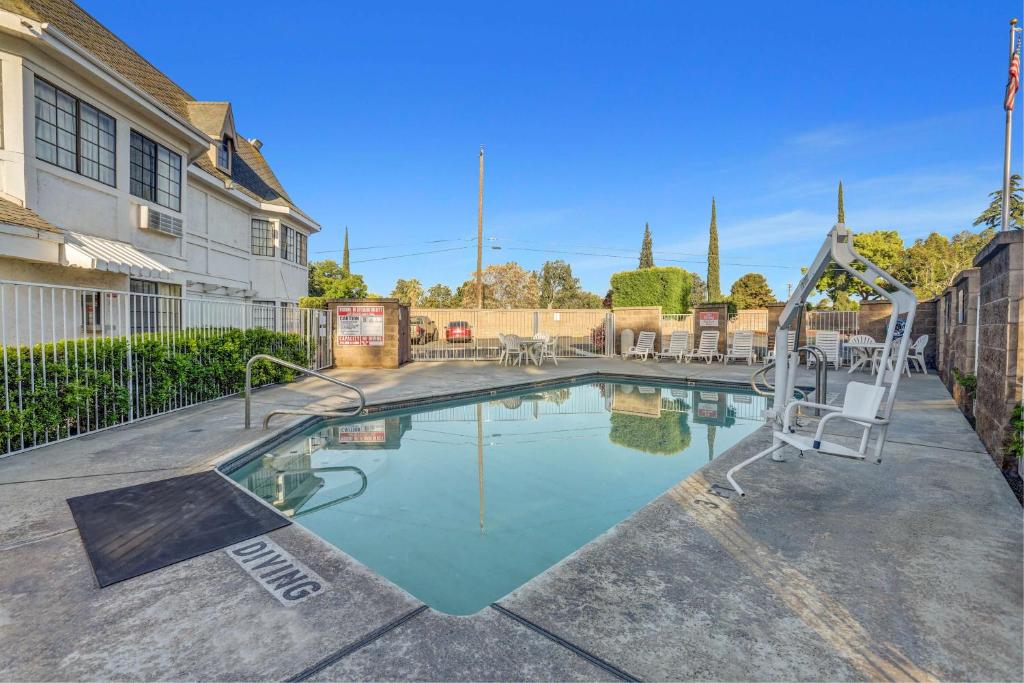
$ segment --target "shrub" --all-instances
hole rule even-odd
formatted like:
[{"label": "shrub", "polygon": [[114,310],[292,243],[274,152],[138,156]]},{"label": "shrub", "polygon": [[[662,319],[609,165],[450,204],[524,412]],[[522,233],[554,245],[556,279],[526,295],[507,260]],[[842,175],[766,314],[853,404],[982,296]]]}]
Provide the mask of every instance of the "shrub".
[{"label": "shrub", "polygon": [[661,306],[663,314],[686,313],[690,307],[689,299],[691,284],[690,273],[678,267],[655,267],[638,270],[620,272],[613,275],[611,279],[613,307],[649,306]]},{"label": "shrub", "polygon": [[660,455],[677,455],[690,445],[691,436],[686,413],[663,412],[660,417],[650,417],[620,412],[612,412],[610,422],[609,440],[615,444],[646,453]]},{"label": "shrub", "polygon": [[[244,331],[192,329],[175,333],[138,334],[127,337],[71,340],[1,349],[7,364],[0,385],[9,398],[9,407],[0,409],[0,454],[5,452],[126,422],[130,416],[144,416],[237,393],[243,389],[246,361],[256,353],[269,353],[298,364],[307,364],[313,353],[308,341],[300,335],[257,328]],[[258,363],[253,368],[253,386],[294,379],[294,372],[277,365]]]},{"label": "shrub", "polygon": [[1024,459],[1024,406],[1018,404],[1014,409],[1011,420],[1011,429],[1008,438],[1008,453],[1019,461]]}]

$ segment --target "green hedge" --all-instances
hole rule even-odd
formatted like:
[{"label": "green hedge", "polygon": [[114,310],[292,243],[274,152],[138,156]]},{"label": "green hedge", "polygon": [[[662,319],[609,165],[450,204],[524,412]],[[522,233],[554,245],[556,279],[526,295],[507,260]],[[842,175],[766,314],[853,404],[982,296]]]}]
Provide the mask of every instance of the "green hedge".
[{"label": "green hedge", "polygon": [[[177,407],[201,402],[243,391],[246,361],[256,353],[269,353],[298,364],[307,364],[314,351],[303,336],[258,328],[247,330],[192,330],[176,333],[131,335],[131,352],[128,338],[80,339],[2,349],[0,359],[0,385],[7,397],[0,397],[0,454],[125,422],[133,413],[136,418],[155,414]],[[253,368],[254,386],[290,380],[296,373],[277,365],[258,363]]]},{"label": "green hedge", "polygon": [[685,413],[664,412],[658,417],[652,417],[615,412],[611,413],[609,439],[612,443],[647,453],[659,455],[677,455],[690,445],[691,434]]},{"label": "green hedge", "polygon": [[685,270],[677,267],[656,267],[616,273],[611,277],[612,301],[613,307],[654,306],[661,306],[664,314],[684,313],[690,310],[691,274]]}]

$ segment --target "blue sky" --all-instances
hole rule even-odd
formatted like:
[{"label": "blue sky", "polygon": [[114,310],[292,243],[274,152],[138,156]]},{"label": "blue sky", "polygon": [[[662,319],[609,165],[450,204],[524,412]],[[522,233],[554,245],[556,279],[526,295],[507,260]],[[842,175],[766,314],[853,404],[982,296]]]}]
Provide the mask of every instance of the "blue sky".
[{"label": "blue sky", "polygon": [[[934,230],[948,234],[968,227],[1001,182],[1003,127],[1002,95],[1006,80],[1009,18],[1021,9],[1018,2],[696,3],[398,3],[226,2],[124,3],[120,0],[82,0],[87,9],[197,98],[231,101],[240,133],[265,140],[264,152],[294,199],[324,226],[310,241],[311,258],[339,257],[343,226],[351,228],[353,270],[364,274],[372,291],[387,295],[398,276],[458,286],[475,269],[477,149],[486,145],[485,237],[487,263],[515,260],[531,270],[547,259],[565,258],[588,289],[604,294],[611,273],[634,267],[645,221],[652,225],[655,261],[704,274],[711,196],[717,197],[723,289],[747,271],[763,272],[779,297],[796,281],[834,220],[836,182],[844,180],[847,223],[856,231],[895,227],[909,240]],[[1021,103],[1018,98],[1014,169],[1021,169]],[[439,249],[454,251],[385,260],[359,261]]]}]

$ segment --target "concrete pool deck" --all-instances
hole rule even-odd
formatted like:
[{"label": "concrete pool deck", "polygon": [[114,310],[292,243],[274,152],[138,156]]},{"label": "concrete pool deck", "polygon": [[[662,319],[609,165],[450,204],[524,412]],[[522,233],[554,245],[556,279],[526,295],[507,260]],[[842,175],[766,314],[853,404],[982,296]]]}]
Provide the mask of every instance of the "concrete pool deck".
[{"label": "concrete pool deck", "polygon": [[[242,430],[242,399],[223,400],[0,460],[0,669],[9,680],[280,680],[300,676],[315,680],[474,680],[579,679],[846,680],[882,679],[1022,680],[1024,627],[1022,510],[978,439],[934,374],[903,380],[882,465],[788,452],[784,463],[762,461],[740,474],[749,496],[727,501],[707,494],[709,483],[724,483],[724,471],[768,442],[771,434],[763,428],[600,537],[490,607],[470,617],[452,617],[435,611],[296,524],[268,534],[269,538],[327,581],[327,591],[294,607],[282,606],[223,552],[215,552],[99,590],[65,501],[69,497],[209,469],[226,454],[267,437],[265,432]],[[398,370],[348,371],[342,376],[363,386],[373,403],[607,371],[674,378],[747,381],[750,367],[593,359],[527,368],[502,368],[487,362],[414,363]],[[274,407],[340,406],[325,383],[309,379],[255,393],[254,425]],[[839,392],[850,377],[845,370],[830,372],[830,391]],[[274,429],[299,421],[280,417]]]}]

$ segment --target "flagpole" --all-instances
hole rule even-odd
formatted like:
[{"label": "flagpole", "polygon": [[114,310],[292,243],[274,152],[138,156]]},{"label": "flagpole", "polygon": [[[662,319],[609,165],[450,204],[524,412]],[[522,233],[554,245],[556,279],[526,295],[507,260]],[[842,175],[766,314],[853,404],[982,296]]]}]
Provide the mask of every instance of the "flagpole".
[{"label": "flagpole", "polygon": [[[1005,134],[1003,186],[1001,214],[1001,230],[1005,231],[1009,229],[1010,198],[1011,156],[1012,122],[1013,111],[1011,106],[1005,113]],[[1012,61],[1015,47],[1016,35],[1019,29],[1016,28],[1017,19],[1013,17],[1010,21],[1010,42],[1009,59]]]}]

